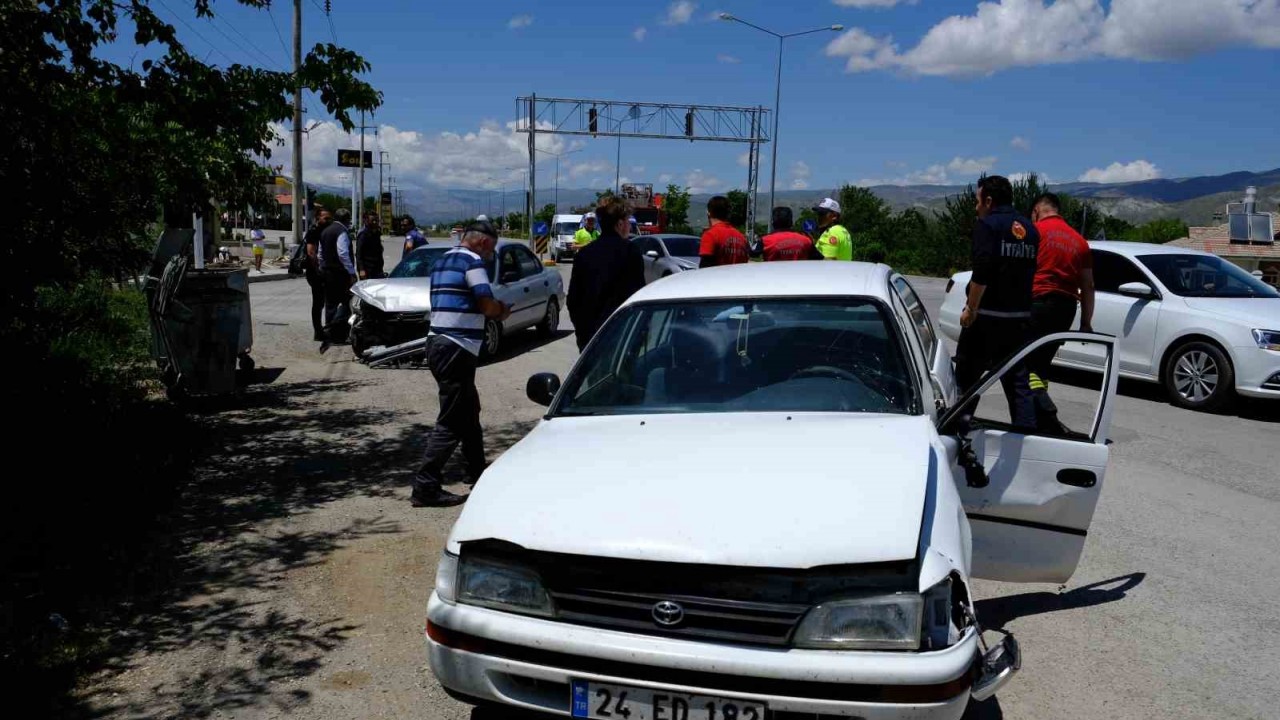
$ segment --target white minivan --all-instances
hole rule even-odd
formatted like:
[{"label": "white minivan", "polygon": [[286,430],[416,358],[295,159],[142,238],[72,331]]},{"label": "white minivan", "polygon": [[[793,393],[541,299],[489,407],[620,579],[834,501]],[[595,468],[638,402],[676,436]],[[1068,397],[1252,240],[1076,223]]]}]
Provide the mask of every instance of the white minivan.
[{"label": "white minivan", "polygon": [[552,219],[549,247],[552,259],[557,262],[564,258],[572,258],[576,251],[574,236],[577,231],[582,225],[583,215],[577,214],[555,214]]}]

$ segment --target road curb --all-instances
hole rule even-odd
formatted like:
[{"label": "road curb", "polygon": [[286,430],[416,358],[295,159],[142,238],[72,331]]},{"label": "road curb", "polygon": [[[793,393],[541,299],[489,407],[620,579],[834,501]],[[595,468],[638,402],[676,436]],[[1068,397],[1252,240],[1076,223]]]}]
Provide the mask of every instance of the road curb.
[{"label": "road curb", "polygon": [[256,275],[250,274],[248,278],[248,282],[253,283],[279,281],[292,279],[294,277],[286,273],[272,273],[270,274],[264,274]]}]

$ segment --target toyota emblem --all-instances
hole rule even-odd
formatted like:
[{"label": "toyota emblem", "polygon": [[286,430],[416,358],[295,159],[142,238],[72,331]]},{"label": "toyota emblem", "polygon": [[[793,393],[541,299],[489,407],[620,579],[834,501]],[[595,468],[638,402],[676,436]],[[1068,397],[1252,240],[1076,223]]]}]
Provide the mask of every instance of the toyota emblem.
[{"label": "toyota emblem", "polygon": [[656,624],[665,627],[673,627],[678,625],[684,620],[684,608],[678,603],[671,601],[664,600],[655,604],[652,609],[652,616]]}]

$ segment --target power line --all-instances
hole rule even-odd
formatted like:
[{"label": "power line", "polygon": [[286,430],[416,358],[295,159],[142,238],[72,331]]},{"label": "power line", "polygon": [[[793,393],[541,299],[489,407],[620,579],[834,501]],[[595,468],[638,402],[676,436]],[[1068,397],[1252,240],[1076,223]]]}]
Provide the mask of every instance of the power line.
[{"label": "power line", "polygon": [[235,64],[235,61],[217,45],[211,42],[180,15],[172,10],[163,0],[158,0],[161,6],[165,8],[168,12],[199,38],[214,51],[222,55],[230,63]]},{"label": "power line", "polygon": [[318,0],[311,0],[312,4],[319,10],[325,14],[332,39],[335,45],[339,44],[337,38],[336,32],[333,23],[331,13],[331,0],[324,0],[324,4],[322,7]]},{"label": "power line", "polygon": [[[251,56],[256,55],[253,61],[255,62],[259,59],[264,60],[264,67],[271,69],[275,69],[274,64],[268,56],[256,47],[254,43],[236,28],[234,26],[217,16],[211,16],[210,26],[229,42],[234,45],[247,55]],[[216,22],[222,22],[235,33],[241,37],[248,44],[249,50],[222,31]]]},{"label": "power line", "polygon": [[271,22],[286,58],[286,67],[291,61],[291,56],[287,44],[284,40],[280,29],[274,17],[272,6],[268,2],[267,9]]}]

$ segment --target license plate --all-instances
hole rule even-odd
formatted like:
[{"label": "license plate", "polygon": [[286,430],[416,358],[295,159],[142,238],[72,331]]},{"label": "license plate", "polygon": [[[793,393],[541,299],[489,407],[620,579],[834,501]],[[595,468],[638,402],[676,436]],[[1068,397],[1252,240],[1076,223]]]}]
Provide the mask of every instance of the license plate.
[{"label": "license plate", "polygon": [[572,717],[612,720],[766,720],[766,708],[764,704],[711,696],[691,695],[644,688],[628,687],[577,680],[571,682]]}]

